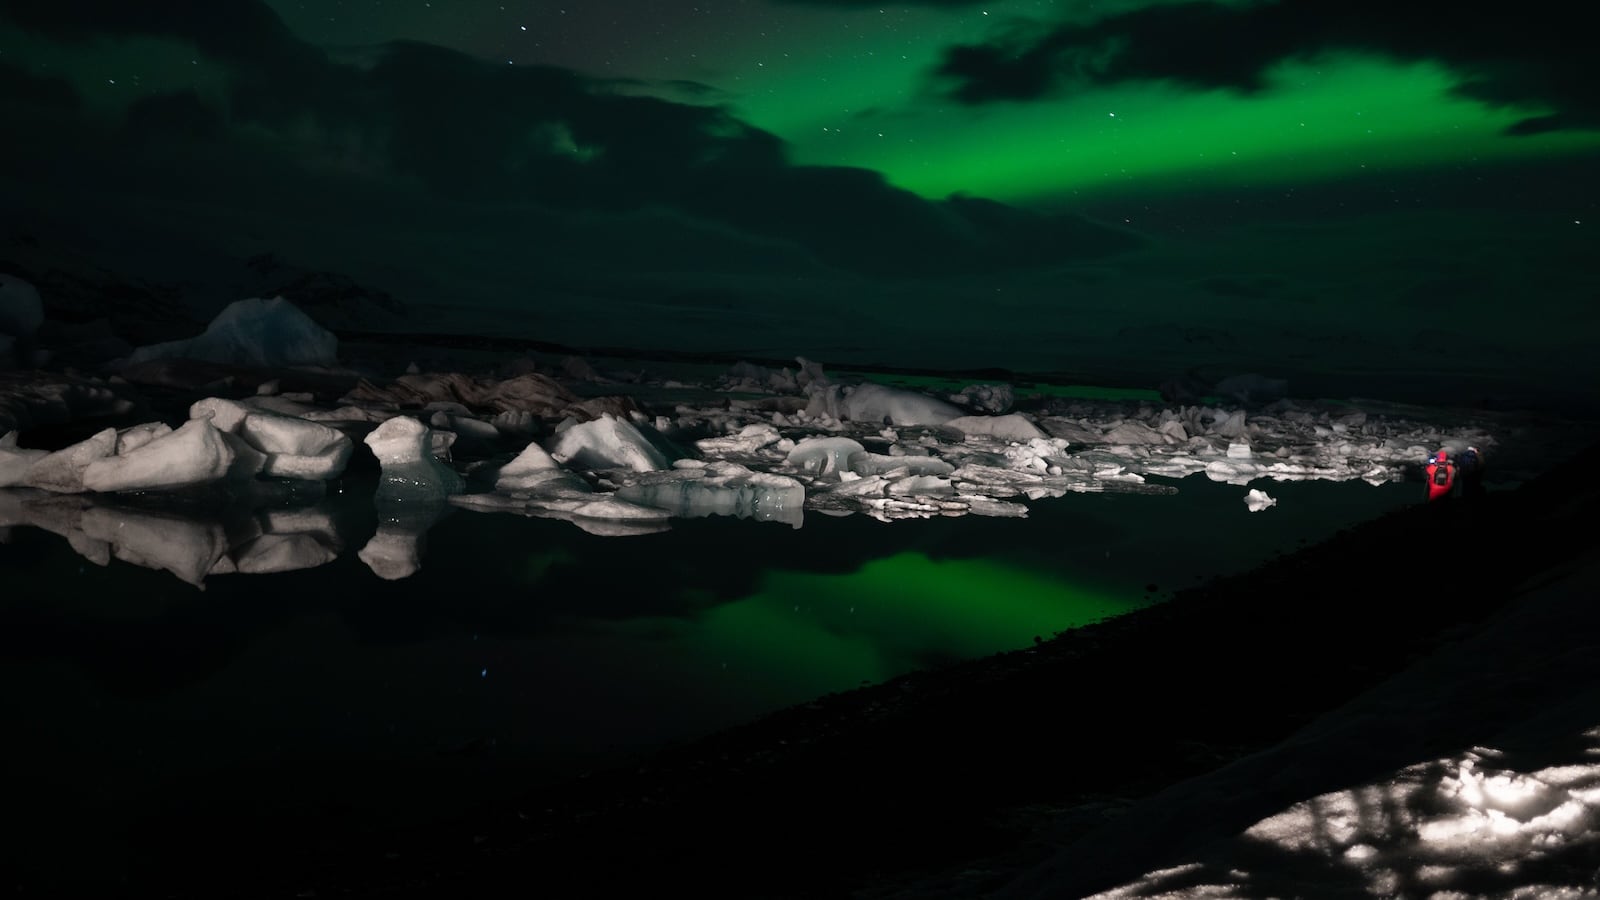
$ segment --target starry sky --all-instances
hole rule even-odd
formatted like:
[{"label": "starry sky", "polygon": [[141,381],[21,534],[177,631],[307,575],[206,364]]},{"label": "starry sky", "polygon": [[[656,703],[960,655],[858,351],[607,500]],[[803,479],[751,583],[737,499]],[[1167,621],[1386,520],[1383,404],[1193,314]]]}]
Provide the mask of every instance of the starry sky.
[{"label": "starry sky", "polygon": [[402,328],[495,332],[584,346],[633,346],[940,367],[1002,367],[1146,378],[1196,367],[1397,378],[1437,372],[1481,381],[1504,374],[1598,387],[1585,349],[1600,332],[1594,228],[1600,140],[1600,80],[1571,4],[1541,0],[1510,6],[1364,0],[923,0],[911,3],[799,0],[521,2],[507,0],[0,0],[0,106],[12,135],[1,149],[9,234],[42,235],[141,276],[215,286],[238,260],[269,251],[304,268],[342,272],[391,293],[414,311]]}]

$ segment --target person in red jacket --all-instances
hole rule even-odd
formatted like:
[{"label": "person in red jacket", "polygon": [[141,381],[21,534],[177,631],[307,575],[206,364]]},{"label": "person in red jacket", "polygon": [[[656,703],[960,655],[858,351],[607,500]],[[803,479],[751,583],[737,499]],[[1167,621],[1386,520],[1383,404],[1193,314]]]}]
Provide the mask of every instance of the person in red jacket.
[{"label": "person in red jacket", "polygon": [[1425,467],[1427,486],[1427,500],[1432,501],[1449,497],[1454,489],[1457,469],[1451,460],[1447,449],[1440,449]]}]

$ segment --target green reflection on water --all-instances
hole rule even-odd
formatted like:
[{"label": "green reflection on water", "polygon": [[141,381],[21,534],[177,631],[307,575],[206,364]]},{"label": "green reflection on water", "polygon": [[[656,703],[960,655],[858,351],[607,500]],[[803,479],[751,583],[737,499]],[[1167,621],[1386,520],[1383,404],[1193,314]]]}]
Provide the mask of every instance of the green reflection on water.
[{"label": "green reflection on water", "polygon": [[909,551],[873,561],[850,573],[817,573],[780,569],[768,570],[757,591],[737,600],[712,606],[692,621],[635,620],[624,627],[631,631],[646,631],[677,646],[684,659],[701,661],[711,674],[731,676],[733,691],[758,705],[793,703],[912,671],[1028,646],[1035,639],[1125,613],[1147,604],[1145,599],[1063,581],[1051,575],[990,559],[933,559],[922,553]]}]

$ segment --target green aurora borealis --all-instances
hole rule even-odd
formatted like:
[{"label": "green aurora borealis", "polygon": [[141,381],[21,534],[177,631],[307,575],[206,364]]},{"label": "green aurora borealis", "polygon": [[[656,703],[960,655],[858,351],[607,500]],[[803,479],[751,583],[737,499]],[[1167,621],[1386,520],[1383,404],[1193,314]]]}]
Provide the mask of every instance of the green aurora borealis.
[{"label": "green aurora borealis", "polygon": [[[30,141],[3,148],[19,234],[103,232],[143,278],[191,282],[183,266],[272,253],[304,268],[337,271],[390,293],[417,312],[406,330],[488,330],[559,342],[948,368],[1007,367],[1145,387],[1172,371],[1250,367],[1287,375],[1364,373],[1396,385],[1434,373],[1537,391],[1548,384],[1584,397],[1597,382],[1581,351],[1600,328],[1592,248],[1600,111],[1585,47],[1567,6],[1542,0],[1501,22],[1437,2],[1392,9],[1372,0],[1043,2],[866,4],[843,0],[749,0],[668,7],[624,0],[590,3],[167,0],[130,7],[103,0],[0,0],[0,104]],[[594,306],[609,310],[605,334],[594,334]]]}]

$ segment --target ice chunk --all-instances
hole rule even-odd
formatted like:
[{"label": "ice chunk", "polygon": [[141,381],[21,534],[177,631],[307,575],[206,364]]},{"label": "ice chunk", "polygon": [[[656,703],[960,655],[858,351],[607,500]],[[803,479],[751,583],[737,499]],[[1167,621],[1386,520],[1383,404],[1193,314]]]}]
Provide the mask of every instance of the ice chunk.
[{"label": "ice chunk", "polygon": [[900,469],[910,475],[947,475],[956,469],[954,465],[938,457],[903,455],[897,456],[878,454],[867,452],[859,452],[849,456],[848,464],[850,471],[863,476],[883,475]]},{"label": "ice chunk", "polygon": [[191,420],[175,431],[152,440],[127,454],[93,460],[84,470],[82,479],[85,489],[102,492],[175,489],[217,481],[229,476],[239,455],[234,445],[206,419]]},{"label": "ice chunk", "polygon": [[1169,435],[1145,423],[1134,421],[1122,421],[1109,429],[1098,439],[1109,444],[1134,446],[1151,445],[1161,445],[1174,442]]},{"label": "ice chunk", "polygon": [[465,487],[462,478],[448,465],[438,460],[432,453],[431,430],[416,419],[409,416],[394,416],[363,438],[380,463],[382,476],[377,498],[380,504],[389,502],[424,503],[443,500],[451,494],[459,493]]},{"label": "ice chunk", "polygon": [[90,463],[113,455],[118,443],[117,429],[107,428],[85,440],[50,454],[36,462],[29,471],[24,483],[28,486],[59,493],[75,493],[84,491],[83,474]]},{"label": "ice chunk", "polygon": [[555,461],[591,470],[612,469],[626,469],[637,472],[662,470],[670,466],[670,460],[645,434],[640,428],[609,413],[591,421],[572,425],[561,432],[550,452]]},{"label": "ice chunk", "polygon": [[621,486],[616,492],[617,497],[667,511],[678,517],[701,517],[715,515],[783,522],[797,528],[801,526],[806,491],[799,481],[782,475],[755,472],[731,462],[714,462],[703,468],[685,468],[644,476]]},{"label": "ice chunk", "polygon": [[1011,442],[1024,442],[1035,439],[1042,439],[1048,436],[1031,421],[1020,413],[1012,413],[1005,415],[983,416],[961,416],[942,423],[945,427],[952,428],[967,436],[980,435]]},{"label": "ice chunk", "polygon": [[754,453],[764,447],[781,441],[781,435],[773,425],[763,422],[758,422],[746,425],[736,434],[723,437],[701,439],[695,442],[697,448],[703,452],[713,454]]},{"label": "ice chunk", "polygon": [[156,439],[172,433],[172,427],[163,422],[151,422],[125,428],[118,431],[114,455],[124,455],[138,449]]},{"label": "ice chunk", "polygon": [[169,358],[186,358],[222,364],[271,367],[286,366],[325,366],[337,363],[337,338],[281,296],[269,299],[255,298],[236,301],[222,310],[199,336],[192,338],[137,348],[129,358],[130,363]]},{"label": "ice chunk", "polygon": [[976,384],[970,385],[950,397],[952,401],[964,407],[975,409],[994,415],[1005,413],[1014,403],[1014,389],[1010,384]]},{"label": "ice chunk", "polygon": [[382,476],[373,502],[379,517],[379,525],[374,535],[357,555],[380,577],[389,580],[407,577],[420,568],[423,540],[428,529],[449,510],[448,499],[464,489],[464,480],[452,468],[434,455],[431,429],[411,416],[395,416],[382,424],[364,439],[380,463]]},{"label": "ice chunk", "polygon": [[495,485],[496,491],[529,491],[545,488],[563,487],[574,490],[589,491],[589,486],[575,474],[562,468],[558,462],[535,441],[529,444],[519,455],[499,470]]},{"label": "ice chunk", "polygon": [[208,417],[218,429],[238,436],[266,458],[261,472],[269,476],[313,480],[333,479],[343,472],[353,451],[353,442],[343,432],[324,424],[251,407],[227,399],[207,398],[192,404],[189,415],[195,419]]},{"label": "ice chunk", "polygon": [[811,399],[806,412],[811,415],[828,415],[836,419],[902,427],[939,425],[963,415],[963,411],[954,404],[920,392],[869,382],[851,386],[820,384],[809,388]]},{"label": "ice chunk", "polygon": [[18,447],[18,435],[14,430],[0,437],[0,487],[24,484],[33,465],[50,454],[46,450]]},{"label": "ice chunk", "polygon": [[825,475],[851,471],[850,460],[854,454],[865,452],[863,446],[853,439],[842,437],[809,437],[798,442],[788,455],[786,461],[788,466],[813,476]]}]

